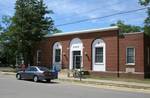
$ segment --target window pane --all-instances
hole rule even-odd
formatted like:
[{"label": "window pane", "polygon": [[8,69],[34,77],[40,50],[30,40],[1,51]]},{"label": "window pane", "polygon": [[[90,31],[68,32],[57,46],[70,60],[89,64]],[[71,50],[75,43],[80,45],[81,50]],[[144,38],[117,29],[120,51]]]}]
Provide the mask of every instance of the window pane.
[{"label": "window pane", "polygon": [[32,68],[31,66],[30,71],[37,71],[37,69],[33,67]]},{"label": "window pane", "polygon": [[134,57],[128,57],[127,59],[128,63],[134,63]]},{"label": "window pane", "polygon": [[38,66],[38,68],[42,71],[49,71],[49,69],[45,67],[42,67]]},{"label": "window pane", "polygon": [[55,62],[60,62],[60,49],[56,49],[55,52]]},{"label": "window pane", "polygon": [[40,64],[41,62],[41,50],[38,50],[37,53],[37,64]]},{"label": "window pane", "polygon": [[95,63],[103,63],[103,47],[96,47],[95,50]]},{"label": "window pane", "polygon": [[128,56],[134,56],[134,48],[128,48]]},{"label": "window pane", "polygon": [[133,48],[127,48],[127,63],[135,63],[135,55],[134,52],[135,54],[135,49]]}]

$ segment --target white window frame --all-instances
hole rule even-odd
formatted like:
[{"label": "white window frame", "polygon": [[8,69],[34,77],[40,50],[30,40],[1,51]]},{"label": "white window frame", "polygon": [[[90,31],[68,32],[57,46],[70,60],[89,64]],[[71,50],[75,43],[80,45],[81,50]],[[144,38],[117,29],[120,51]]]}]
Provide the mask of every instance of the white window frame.
[{"label": "white window frame", "polygon": [[[101,71],[105,72],[106,70],[106,43],[101,39],[95,39],[92,44],[92,70],[95,71]],[[97,48],[98,47],[103,47],[103,63],[101,63],[95,62],[95,48]]]},{"label": "white window frame", "polygon": [[[62,46],[60,42],[55,42],[53,46],[53,65],[57,64],[55,65],[61,65],[62,63]],[[56,50],[56,49],[60,49],[60,62],[55,62],[56,60],[55,61],[56,52],[55,54]]]},{"label": "white window frame", "polygon": [[[136,59],[135,54],[135,50],[136,52],[135,47],[127,47],[126,50],[126,65],[135,65],[136,60],[135,59]],[[134,49],[134,63],[129,63],[127,62],[128,60],[127,61],[128,57],[127,52],[128,48],[133,48]]]},{"label": "white window frame", "polygon": [[41,59],[39,62],[39,53],[43,52],[41,50],[37,50],[37,64],[40,64],[41,63]]},{"label": "white window frame", "polygon": [[[99,65],[104,64],[104,47],[102,46],[98,46],[94,47],[95,50],[94,51],[95,55],[94,53],[94,63],[97,64],[101,64]],[[103,48],[103,61],[101,62],[96,62],[96,48]]]},{"label": "white window frame", "polygon": [[[62,62],[61,61],[61,50],[62,49],[58,48],[56,49],[55,50],[55,55],[54,59],[55,57],[55,62],[58,63]],[[60,52],[59,57],[59,61],[56,61],[56,50],[59,50]]]}]

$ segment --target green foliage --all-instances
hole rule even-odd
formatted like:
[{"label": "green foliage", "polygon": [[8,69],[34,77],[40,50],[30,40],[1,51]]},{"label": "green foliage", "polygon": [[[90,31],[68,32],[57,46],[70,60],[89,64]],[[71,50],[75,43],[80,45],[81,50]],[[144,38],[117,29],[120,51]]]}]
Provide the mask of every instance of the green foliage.
[{"label": "green foliage", "polygon": [[2,31],[2,26],[0,24],[0,34]]},{"label": "green foliage", "polygon": [[62,31],[55,28],[52,32],[53,33],[61,33]]},{"label": "green foliage", "polygon": [[14,15],[12,18],[8,16],[3,16],[2,19],[1,23],[3,24],[3,27],[0,26],[2,33],[0,36],[0,46],[2,47],[1,50],[1,57],[6,58],[9,63],[11,64],[15,64],[15,60],[18,55],[22,55],[25,62],[25,64],[32,64],[33,58],[33,50],[36,46],[39,41],[41,41],[48,32],[56,33],[60,31],[54,27],[54,23],[51,17],[47,17],[54,12],[50,11],[52,10],[48,10],[46,6],[43,2],[43,0],[16,0],[15,9],[16,10]]},{"label": "green foliage", "polygon": [[49,31],[53,31],[55,28],[54,29],[54,24],[52,18],[47,16],[53,13],[51,10],[49,11],[43,2],[43,0],[18,0],[16,1],[16,5],[15,7],[16,11],[12,21],[13,25],[11,27],[11,31],[13,31],[13,32],[12,36],[14,37],[16,42],[17,42],[17,49],[18,54],[22,54],[24,59],[25,63],[26,64],[30,63],[31,64],[33,60],[33,52],[32,52],[35,47],[37,42],[41,40]]},{"label": "green foliage", "polygon": [[11,17],[7,15],[3,15],[5,16],[2,16],[2,23],[4,26],[4,27],[8,28],[10,26],[11,22]]},{"label": "green foliage", "polygon": [[8,16],[4,15],[6,16],[2,16],[2,19],[1,24],[3,24],[3,26],[1,26],[0,42],[0,59],[4,60],[0,62],[2,62],[6,61],[4,62],[8,64],[6,65],[13,64],[14,66],[15,62],[15,57],[16,49],[14,45],[16,45],[16,42],[15,44],[13,40],[12,42],[13,37],[9,35],[11,34],[10,32],[10,28],[11,22],[12,24],[11,18],[12,17]]},{"label": "green foliage", "polygon": [[139,0],[140,4],[146,6],[150,3],[150,0]]},{"label": "green foliage", "polygon": [[[148,35],[150,35],[150,7],[148,7],[147,11],[148,9],[147,13],[148,15],[146,19],[145,20],[144,32]],[[140,4],[144,6],[146,6],[150,5],[150,0],[140,0]]]},{"label": "green foliage", "polygon": [[113,26],[118,26],[120,29],[120,33],[127,33],[134,32],[138,32],[142,31],[142,28],[140,26],[126,25],[123,21],[119,20],[118,19],[117,23],[113,24],[110,25]]},{"label": "green foliage", "polygon": [[145,33],[150,35],[150,8],[148,8],[148,16],[145,20],[145,24],[144,29]]}]

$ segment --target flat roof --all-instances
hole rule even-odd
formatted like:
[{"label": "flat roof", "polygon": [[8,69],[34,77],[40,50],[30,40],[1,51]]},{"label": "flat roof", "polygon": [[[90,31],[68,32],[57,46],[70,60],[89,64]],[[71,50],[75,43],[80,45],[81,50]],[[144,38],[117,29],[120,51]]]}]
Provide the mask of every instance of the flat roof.
[{"label": "flat roof", "polygon": [[91,29],[78,31],[68,32],[57,33],[53,34],[49,34],[44,37],[52,37],[61,36],[70,35],[79,34],[88,33],[99,32],[106,31],[115,30],[119,30],[119,27],[117,26],[114,26],[110,27],[103,28],[95,29]]},{"label": "flat roof", "polygon": [[145,33],[143,32],[131,32],[129,33],[123,33],[123,35],[127,35],[136,34]]}]

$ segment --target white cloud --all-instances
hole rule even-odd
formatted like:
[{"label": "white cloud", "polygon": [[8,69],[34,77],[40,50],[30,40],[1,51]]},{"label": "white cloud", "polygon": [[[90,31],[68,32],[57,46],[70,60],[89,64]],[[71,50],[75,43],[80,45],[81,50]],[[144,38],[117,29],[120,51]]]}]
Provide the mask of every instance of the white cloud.
[{"label": "white cloud", "polygon": [[[129,3],[124,1],[126,0],[112,0],[109,2],[104,1],[106,0],[87,0],[87,2],[83,1],[85,0],[80,1],[82,0],[54,0],[48,1],[50,0],[45,0],[46,4],[47,6],[48,4],[48,8],[53,10],[55,14],[54,15],[55,17],[59,16],[59,18],[56,18],[56,21],[60,19],[64,19],[66,21],[72,21],[72,19],[74,20],[85,19],[89,18],[89,19],[98,17],[106,15],[109,15],[116,12],[119,12],[132,9],[135,5],[133,6],[127,7],[130,6],[125,3]],[[98,20],[92,20],[92,22],[96,22]],[[132,2],[134,1],[135,3],[135,0],[132,0]]]},{"label": "white cloud", "polygon": [[[66,20],[70,21],[71,18],[72,19],[79,20],[80,18],[82,19],[91,18],[89,19],[94,18],[95,18],[99,16],[106,15],[104,14],[108,13],[109,7],[108,10],[106,6],[110,5],[112,5],[107,3],[101,1],[101,2],[98,0],[92,1],[94,0],[87,0],[87,2],[78,0],[74,1],[75,0],[51,0],[51,2],[48,1],[50,0],[46,0],[46,5],[48,5],[48,8],[53,10],[55,14],[55,16],[61,16],[57,19],[62,19],[62,18]],[[94,22],[97,20],[92,20],[92,22]],[[112,0],[112,2],[115,1],[117,0]],[[106,7],[106,11],[104,8]],[[68,16],[67,17],[67,18],[64,17]],[[68,19],[69,17],[70,19]]]},{"label": "white cloud", "polygon": [[55,13],[56,14],[60,15],[63,14],[72,14],[76,11],[74,9],[78,8],[78,4],[77,6],[76,4],[71,1],[73,0],[54,0],[48,1],[50,0],[45,0],[46,4],[47,6],[48,4],[49,9],[52,9]]}]

